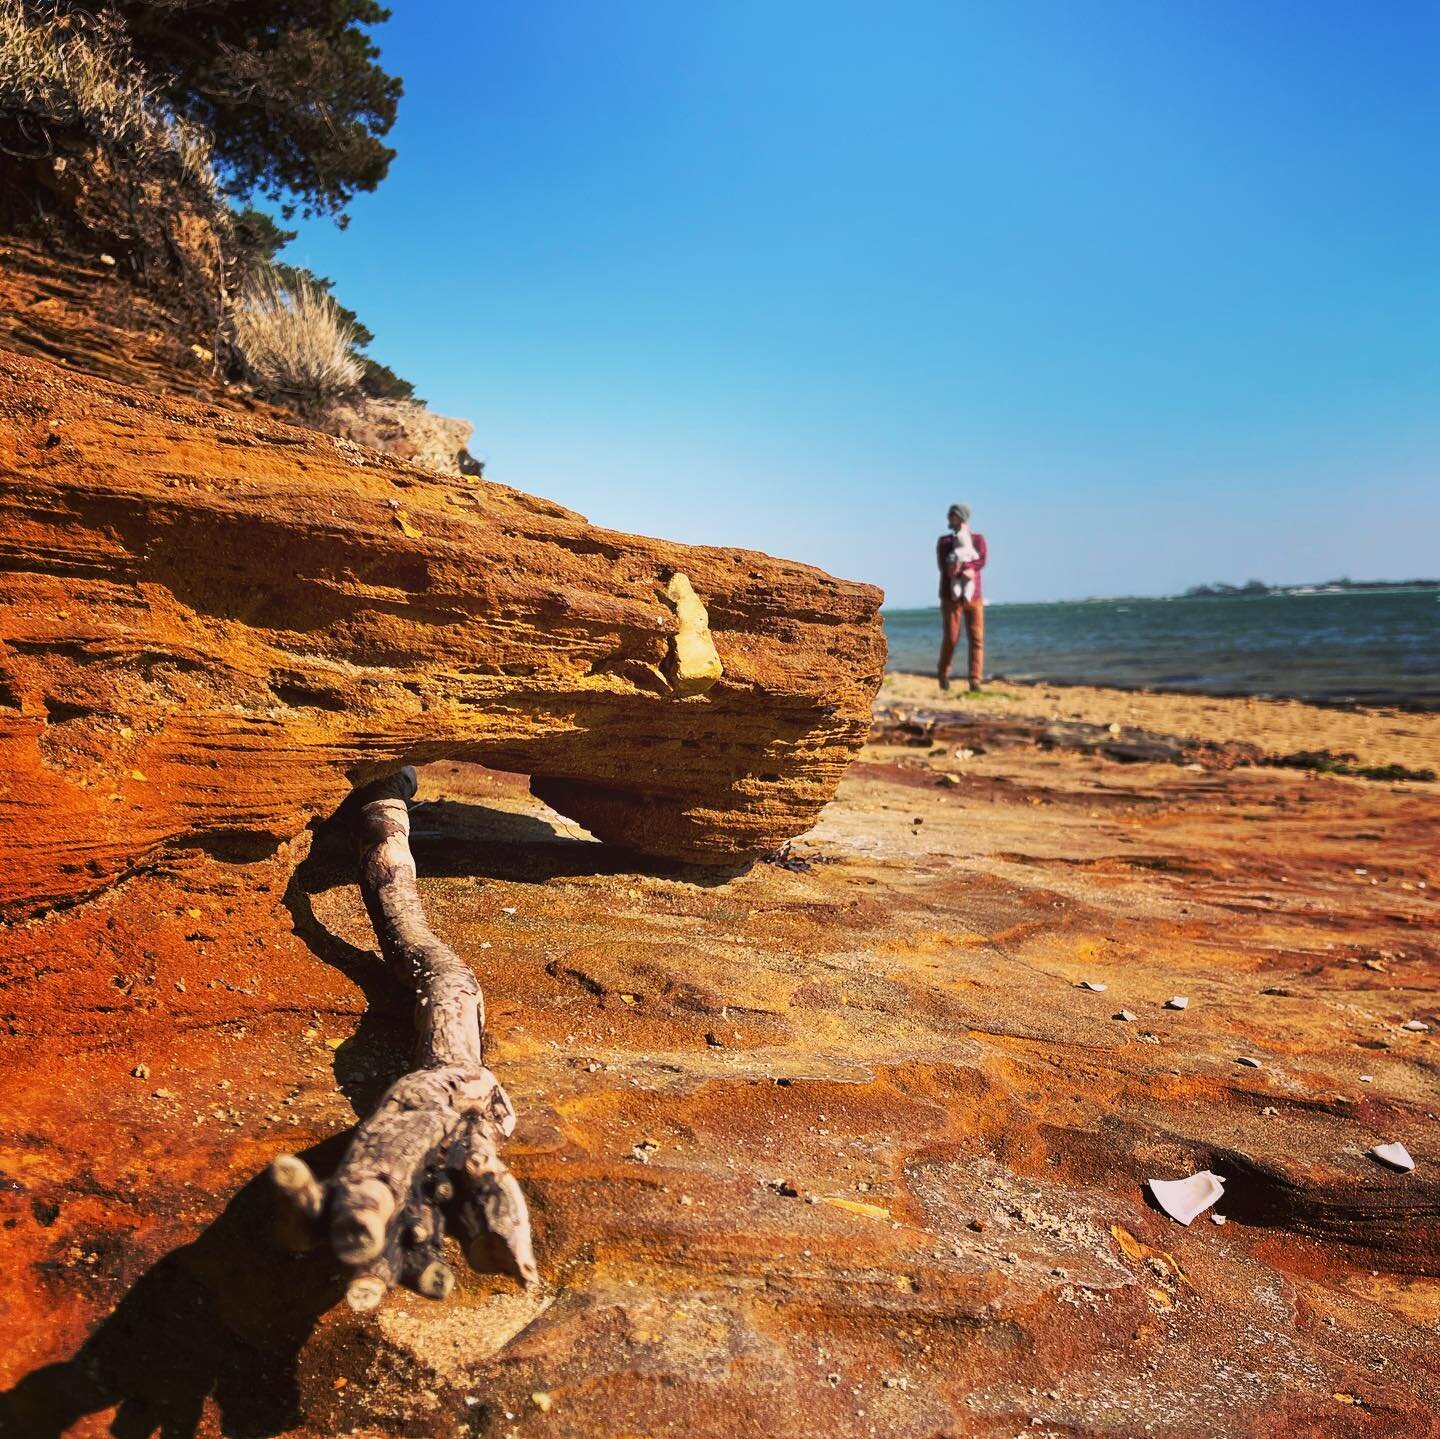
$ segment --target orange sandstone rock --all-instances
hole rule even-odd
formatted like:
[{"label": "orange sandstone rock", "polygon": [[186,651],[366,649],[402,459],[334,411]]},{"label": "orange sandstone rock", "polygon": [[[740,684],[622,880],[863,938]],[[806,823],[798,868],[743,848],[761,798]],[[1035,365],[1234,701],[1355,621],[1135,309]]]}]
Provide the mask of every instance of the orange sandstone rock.
[{"label": "orange sandstone rock", "polygon": [[[533,776],[536,793],[601,837],[660,856],[714,864],[743,864],[810,826],[864,737],[884,658],[878,590],[751,552],[675,545],[599,530],[571,511],[502,486],[422,471],[325,435],[73,375],[41,361],[0,355],[0,824],[0,906],[25,912],[75,900],[176,850],[199,848],[224,857],[263,856],[335,806],[354,784],[408,763],[454,756]],[[704,688],[676,654],[706,622],[722,674]],[[702,622],[666,588],[682,572],[704,612]]]}]

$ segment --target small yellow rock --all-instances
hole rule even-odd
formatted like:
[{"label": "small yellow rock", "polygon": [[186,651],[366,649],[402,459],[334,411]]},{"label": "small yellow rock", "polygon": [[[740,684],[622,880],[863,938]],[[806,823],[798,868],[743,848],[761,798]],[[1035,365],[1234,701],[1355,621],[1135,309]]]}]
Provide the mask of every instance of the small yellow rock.
[{"label": "small yellow rock", "polygon": [[543,1413],[549,1413],[553,1406],[553,1398],[547,1391],[537,1391],[531,1394],[531,1402]]},{"label": "small yellow rock", "polygon": [[835,1197],[824,1197],[823,1202],[862,1216],[877,1219],[889,1220],[892,1216],[887,1209],[880,1206],[859,1201]]},{"label": "small yellow rock", "polygon": [[411,523],[408,515],[405,511],[401,510],[395,512],[393,517],[396,523],[407,538],[423,538],[423,532]]},{"label": "small yellow rock", "polygon": [[326,1039],[327,1046],[336,1051],[344,1042],[343,1036]]},{"label": "small yellow rock", "polygon": [[678,624],[663,668],[673,693],[684,697],[705,692],[722,676],[723,667],[709,630],[707,611],[685,574],[677,572],[670,576],[664,595],[675,608]]},{"label": "small yellow rock", "polygon": [[140,770],[131,770],[130,777],[133,781],[140,782],[148,782],[146,777]]},{"label": "small yellow rock", "polygon": [[185,914],[191,918],[196,919],[202,918],[202,910],[197,907],[191,907],[186,909]]}]

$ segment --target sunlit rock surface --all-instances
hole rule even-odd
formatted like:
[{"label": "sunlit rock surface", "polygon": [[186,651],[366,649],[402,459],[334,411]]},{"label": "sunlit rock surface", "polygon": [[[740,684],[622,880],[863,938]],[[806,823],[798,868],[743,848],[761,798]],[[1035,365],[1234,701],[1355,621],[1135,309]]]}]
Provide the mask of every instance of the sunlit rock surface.
[{"label": "sunlit rock surface", "polygon": [[[27,913],[93,894],[139,869],[198,852],[259,862],[335,806],[353,783],[408,763],[455,755],[531,776],[547,800],[603,838],[655,855],[732,867],[773,849],[812,824],[864,736],[884,657],[876,590],[751,552],[675,545],[599,530],[564,508],[478,479],[425,472],[326,435],[78,377],[36,360],[0,355],[0,825],[0,904]],[[683,618],[667,588],[680,571],[694,590],[724,674],[697,686]]]},{"label": "sunlit rock surface", "polygon": [[[585,837],[529,795],[523,778],[442,762],[423,770],[413,843],[434,927],[474,963],[487,991],[494,1065],[522,1116],[507,1151],[535,1212],[540,1286],[468,1273],[445,1306],[396,1293],[372,1316],[350,1315],[322,1261],[282,1259],[268,1248],[260,1170],[276,1152],[303,1151],[322,1173],[410,1052],[408,1006],[385,979],[343,843],[245,864],[199,854],[4,937],[5,1085],[0,1088],[0,1200],[8,1256],[0,1282],[0,1410],[27,1435],[128,1433],[454,1436],[799,1435],[1433,1435],[1440,1396],[1440,1132],[1435,1109],[1437,806],[1432,789],[1248,767],[1218,772],[999,742],[1007,712],[1022,736],[1034,711],[998,703],[984,753],[881,739],[849,773],[818,827],[783,858],[718,885],[700,870],[648,869]],[[1152,1207],[1144,1183],[1204,1169],[1225,1176],[1226,1199],[1186,1229]],[[1408,715],[1402,723],[1417,762],[1434,763],[1436,718]],[[1378,1141],[1403,1142],[1417,1167],[1400,1175],[1366,1155]]]}]

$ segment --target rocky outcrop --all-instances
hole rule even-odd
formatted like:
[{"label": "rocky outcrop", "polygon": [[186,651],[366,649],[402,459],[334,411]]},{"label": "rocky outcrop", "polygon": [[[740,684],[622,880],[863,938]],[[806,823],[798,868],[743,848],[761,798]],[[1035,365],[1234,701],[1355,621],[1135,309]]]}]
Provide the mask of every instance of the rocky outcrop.
[{"label": "rocky outcrop", "polygon": [[470,422],[439,415],[417,401],[377,399],[359,394],[333,407],[319,424],[318,428],[417,466],[444,474],[480,475],[483,466],[470,455],[468,446],[475,427]]},{"label": "rocky outcrop", "polygon": [[[811,825],[864,736],[884,657],[876,590],[751,552],[675,545],[599,530],[571,511],[501,486],[417,469],[343,439],[75,376],[34,359],[0,355],[0,824],[0,902],[24,912],[73,901],[181,849],[261,858],[336,806],[353,785],[409,763],[453,756],[532,776],[536,793],[600,837],[664,857],[714,864],[743,864]],[[722,676],[698,693],[677,641],[698,631],[667,585],[684,573],[706,617]]]}]

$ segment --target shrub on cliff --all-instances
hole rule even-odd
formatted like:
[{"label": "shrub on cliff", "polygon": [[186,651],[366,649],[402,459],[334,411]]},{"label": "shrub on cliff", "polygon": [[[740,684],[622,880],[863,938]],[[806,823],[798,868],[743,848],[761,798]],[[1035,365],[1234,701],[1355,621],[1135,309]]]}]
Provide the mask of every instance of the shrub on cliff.
[{"label": "shrub on cliff", "polygon": [[331,297],[319,286],[304,278],[284,279],[273,270],[251,277],[233,314],[233,343],[246,373],[260,393],[314,416],[357,387],[363,375],[363,365],[354,353],[355,331]]},{"label": "shrub on cliff", "polygon": [[123,24],[136,57],[173,112],[199,124],[210,134],[227,192],[239,196],[262,195],[291,209],[300,204],[311,214],[339,214],[356,191],[372,191],[385,176],[394,153],[380,141],[394,123],[402,82],[382,69],[367,28],[388,20],[389,12],[374,0],[73,0],[91,10],[110,9]]},{"label": "shrub on cliff", "polygon": [[55,158],[68,149],[92,144],[102,151],[112,171],[128,175],[132,180],[177,179],[213,205],[217,191],[209,139],[205,129],[171,112],[135,60],[125,30],[115,15],[76,13],[60,5],[37,6],[20,0],[0,0],[0,137],[11,157]]}]

